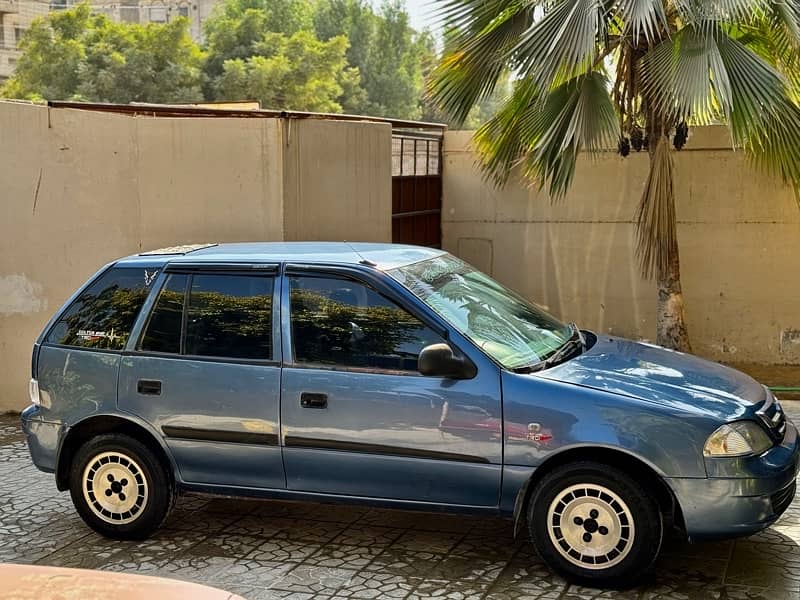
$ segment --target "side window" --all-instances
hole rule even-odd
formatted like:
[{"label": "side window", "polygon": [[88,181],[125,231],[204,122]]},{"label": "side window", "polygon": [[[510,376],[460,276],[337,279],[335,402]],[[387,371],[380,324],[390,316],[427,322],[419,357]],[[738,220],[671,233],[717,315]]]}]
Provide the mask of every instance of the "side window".
[{"label": "side window", "polygon": [[292,337],[295,363],[398,371],[416,371],[418,355],[425,346],[443,341],[441,337],[408,312],[366,285],[347,279],[307,276],[289,277]]},{"label": "side window", "polygon": [[143,268],[112,267],[86,289],[64,312],[47,337],[47,342],[78,347],[114,350],[123,350],[134,323],[149,293],[149,287],[156,274]]},{"label": "side window", "polygon": [[272,298],[274,281],[273,277],[226,274],[174,274],[168,278],[153,309],[141,343],[140,350],[199,356],[267,360],[272,359]]},{"label": "side window", "polygon": [[181,343],[184,299],[189,275],[181,274],[172,274],[168,278],[159,295],[150,317],[141,345],[141,350],[147,351],[179,354],[181,350]]},{"label": "side window", "polygon": [[272,309],[273,278],[261,276],[215,275],[200,274],[192,277],[187,306],[185,351],[187,355],[224,357],[250,359],[272,359]]}]

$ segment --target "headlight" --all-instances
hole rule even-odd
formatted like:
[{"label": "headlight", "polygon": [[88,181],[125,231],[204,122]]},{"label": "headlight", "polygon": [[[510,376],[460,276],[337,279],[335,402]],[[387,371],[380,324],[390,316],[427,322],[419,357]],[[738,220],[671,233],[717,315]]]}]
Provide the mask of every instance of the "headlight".
[{"label": "headlight", "polygon": [[704,455],[714,457],[731,457],[761,454],[772,446],[772,442],[768,435],[760,425],[753,421],[739,421],[723,425],[710,435],[704,447]]}]

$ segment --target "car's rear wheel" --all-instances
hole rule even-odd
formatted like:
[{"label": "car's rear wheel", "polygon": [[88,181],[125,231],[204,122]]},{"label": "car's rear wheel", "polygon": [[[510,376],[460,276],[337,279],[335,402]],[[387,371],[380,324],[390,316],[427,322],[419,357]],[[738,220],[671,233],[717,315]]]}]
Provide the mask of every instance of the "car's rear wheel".
[{"label": "car's rear wheel", "polygon": [[593,586],[622,587],[632,586],[650,571],[659,553],[663,534],[663,524],[657,501],[647,489],[623,471],[611,466],[592,462],[579,462],[558,467],[543,477],[532,492],[528,516],[531,538],[539,554],[555,570],[572,581]]},{"label": "car's rear wheel", "polygon": [[91,528],[105,536],[118,539],[142,539],[148,536],[164,522],[174,502],[174,487],[168,473],[156,455],[146,446],[130,436],[112,433],[98,436],[85,443],[75,455],[70,472],[70,492],[74,505],[83,519]]}]

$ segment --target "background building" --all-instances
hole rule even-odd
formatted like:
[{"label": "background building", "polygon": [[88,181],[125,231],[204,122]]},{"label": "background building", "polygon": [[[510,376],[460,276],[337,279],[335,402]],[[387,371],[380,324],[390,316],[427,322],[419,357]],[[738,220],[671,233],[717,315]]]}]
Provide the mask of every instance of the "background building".
[{"label": "background building", "polygon": [[29,27],[34,18],[46,14],[50,9],[50,2],[41,2],[37,0],[0,0],[0,81],[10,76],[16,68],[16,63],[20,53],[17,48],[23,34]]},{"label": "background building", "polygon": [[[134,0],[106,1],[91,0],[91,4],[97,12],[102,12],[114,21],[145,24],[150,23],[166,23],[173,19],[180,17],[188,17],[190,24],[190,35],[197,42],[203,42],[202,24],[209,15],[218,0]],[[74,0],[65,0],[68,6],[74,4]]]},{"label": "background building", "polygon": [[[210,14],[217,0],[89,0],[95,11],[105,14],[114,21],[134,23],[165,23],[179,17],[189,18],[191,37],[198,42],[203,42],[202,24]],[[35,18],[46,14],[52,10],[66,9],[79,2],[74,0],[0,0],[0,81],[9,77],[14,71],[19,54],[18,43]]]}]

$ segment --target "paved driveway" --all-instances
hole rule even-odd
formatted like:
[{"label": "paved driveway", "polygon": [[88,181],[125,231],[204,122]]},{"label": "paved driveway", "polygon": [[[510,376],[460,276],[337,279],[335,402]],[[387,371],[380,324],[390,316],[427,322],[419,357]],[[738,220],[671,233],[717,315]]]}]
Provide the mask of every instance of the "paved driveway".
[{"label": "paved driveway", "polygon": [[[800,499],[773,528],[749,539],[731,542],[691,545],[676,540],[668,541],[654,579],[638,589],[623,593],[589,590],[570,586],[547,570],[526,541],[514,541],[509,524],[500,520],[297,503],[220,500],[193,496],[181,498],[166,527],[146,542],[115,542],[90,532],[75,513],[68,494],[57,493],[52,476],[38,472],[30,463],[25,443],[14,418],[0,416],[0,562],[18,562],[132,572],[178,578],[222,587],[252,600],[272,598],[373,598],[520,599],[635,598],[800,600]],[[800,423],[800,404],[787,404],[787,412]]]}]

